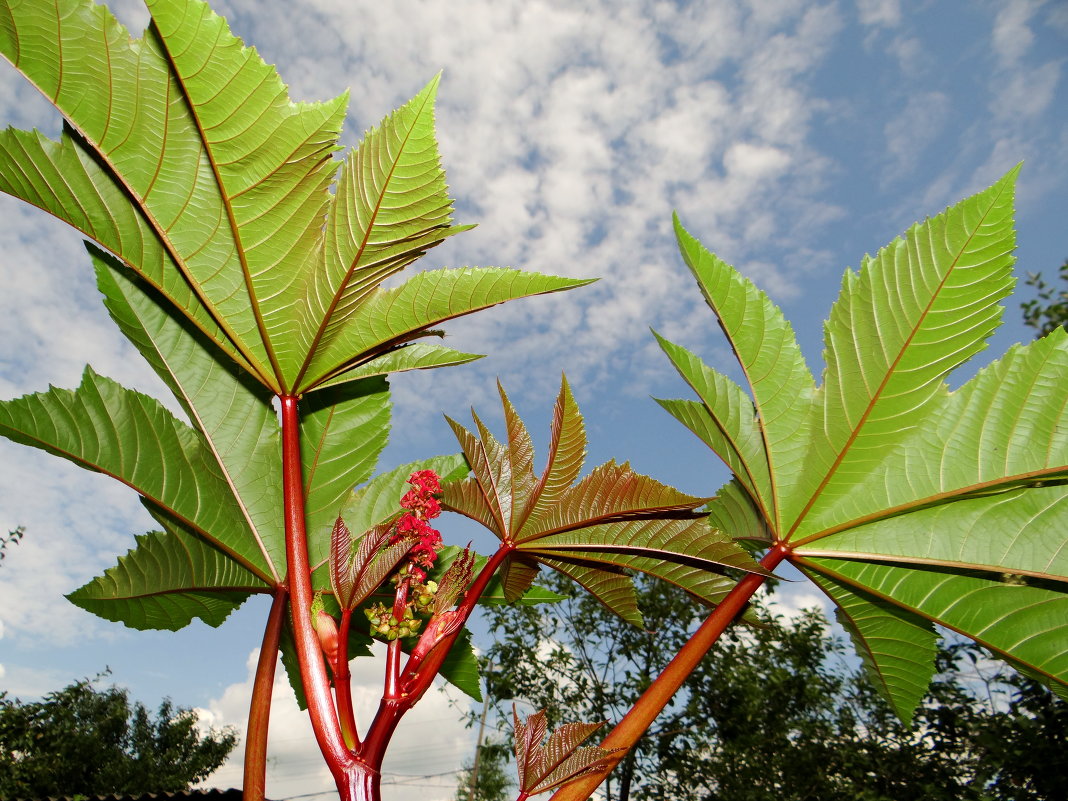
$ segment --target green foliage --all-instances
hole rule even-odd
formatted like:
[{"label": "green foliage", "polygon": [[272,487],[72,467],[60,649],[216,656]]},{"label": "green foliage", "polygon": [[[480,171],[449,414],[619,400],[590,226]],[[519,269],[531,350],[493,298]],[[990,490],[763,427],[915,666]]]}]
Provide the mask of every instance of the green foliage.
[{"label": "green foliage", "polygon": [[700,400],[660,402],[722,457],[736,476],[709,506],[712,524],[760,547],[775,546],[830,597],[881,692],[906,720],[934,673],[935,623],[962,632],[1022,670],[1064,692],[1068,682],[1068,555],[1062,545],[1068,524],[1068,422],[1063,399],[1068,380],[1068,331],[1058,330],[1031,345],[1017,346],[954,392],[943,379],[981,349],[1002,316],[998,301],[1009,294],[1014,236],[1012,212],[1015,169],[990,188],[917,225],[846,276],[825,329],[825,370],[819,387],[806,367],[789,325],[762,292],[705,248],[675,221],[682,254],[728,338],[749,383],[749,393],[678,346],[661,339],[663,349]]},{"label": "green foliage", "polygon": [[213,773],[224,761],[237,742],[235,734],[228,730],[211,730],[204,735],[198,730],[196,713],[165,700],[153,716],[140,703],[131,704],[125,691],[115,687],[96,689],[91,681],[80,681],[47,695],[41,702],[23,703],[0,692],[0,799],[23,799],[85,795],[161,793],[182,791]]},{"label": "green foliage", "polygon": [[1045,282],[1042,273],[1029,273],[1025,283],[1036,290],[1037,297],[1020,304],[1025,324],[1034,329],[1037,337],[1043,337],[1059,327],[1068,329],[1068,258],[1059,269],[1059,280],[1064,286],[1059,290]]},{"label": "green foliage", "polygon": [[1041,801],[1068,797],[1068,703],[1054,696],[1046,687],[1022,675],[1011,672],[1000,679],[1009,689],[1012,704],[1007,713],[983,717],[975,727],[982,766],[988,768],[990,794],[995,798],[1007,801]]}]

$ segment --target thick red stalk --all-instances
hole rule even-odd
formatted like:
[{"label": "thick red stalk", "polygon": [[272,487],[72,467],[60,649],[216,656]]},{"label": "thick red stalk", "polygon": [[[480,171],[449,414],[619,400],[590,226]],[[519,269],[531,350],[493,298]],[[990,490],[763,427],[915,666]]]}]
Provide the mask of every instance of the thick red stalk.
[{"label": "thick red stalk", "polygon": [[281,631],[288,593],[283,585],[274,590],[272,604],[261,644],[253,686],[245,743],[243,794],[245,801],[265,801],[265,787],[266,758],[271,700]]},{"label": "thick red stalk", "polygon": [[[762,575],[751,573],[745,576],[713,611],[601,744],[605,749],[627,749],[611,756],[605,768],[561,787],[551,797],[550,801],[583,801],[588,798],[615,766],[622,760],[677,692],[702,659],[767,579]],[[776,568],[789,552],[784,545],[775,545],[761,560],[761,566],[770,572]]]},{"label": "thick red stalk", "polygon": [[303,688],[315,737],[334,778],[343,801],[377,799],[377,771],[369,771],[367,766],[355,758],[345,745],[318,639],[313,628],[311,607],[313,599],[307,541],[301,461],[298,401],[295,396],[281,396],[284,514],[288,585],[294,635]]}]

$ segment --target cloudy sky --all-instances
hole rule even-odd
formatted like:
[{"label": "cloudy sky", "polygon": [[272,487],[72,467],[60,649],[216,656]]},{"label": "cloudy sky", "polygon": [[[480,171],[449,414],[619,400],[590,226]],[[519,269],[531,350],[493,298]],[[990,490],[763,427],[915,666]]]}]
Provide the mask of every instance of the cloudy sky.
[{"label": "cloudy sky", "polygon": [[[729,353],[672,245],[672,209],[706,245],[765,287],[793,322],[811,367],[820,370],[821,324],[838,289],[841,273],[920,218],[990,184],[1020,160],[1025,164],[1018,188],[1019,272],[1056,269],[1068,254],[1068,89],[1068,4],[1042,1],[748,0],[658,1],[435,0],[219,0],[214,7],[280,71],[294,99],[325,99],[351,87],[347,145],[443,70],[437,113],[440,144],[459,220],[480,226],[430,253],[427,266],[500,265],[603,280],[578,292],[514,303],[452,324],[450,345],[491,355],[474,366],[397,378],[394,436],[382,466],[455,450],[440,413],[459,418],[473,404],[493,420],[497,376],[534,430],[545,430],[561,371],[566,372],[589,422],[592,459],[616,458],[695,494],[712,494],[726,476],[710,454],[648,399],[686,393],[651,341],[650,326],[730,370]],[[98,620],[70,606],[62,596],[108,567],[150,523],[127,489],[34,451],[0,441],[0,527],[26,526],[28,534],[0,566],[0,687],[27,699],[104,668],[150,706],[163,696],[203,709],[212,722],[240,725],[247,705],[250,668],[266,606],[252,602],[216,631],[197,624],[178,634],[137,633]],[[84,363],[126,384],[162,397],[164,389],[112,326],[100,304],[79,238],[48,217],[0,197],[0,399],[78,382]],[[412,720],[442,733],[433,745],[415,750],[400,738],[389,798],[446,799],[472,738],[456,721],[466,702],[455,695],[430,695]],[[290,697],[280,687],[268,796],[281,799],[331,788]],[[57,118],[10,67],[0,70],[2,124],[58,130]],[[1028,337],[1013,299],[991,353]],[[131,0],[112,6],[134,31],[143,28],[147,14]],[[370,705],[378,674],[361,665],[359,674]],[[224,787],[239,782],[238,768],[227,767],[213,780]]]}]

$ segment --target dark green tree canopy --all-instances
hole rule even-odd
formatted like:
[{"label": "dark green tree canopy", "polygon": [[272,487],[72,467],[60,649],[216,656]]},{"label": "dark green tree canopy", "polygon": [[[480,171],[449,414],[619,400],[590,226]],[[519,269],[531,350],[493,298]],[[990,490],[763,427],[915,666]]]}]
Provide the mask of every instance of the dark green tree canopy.
[{"label": "dark green tree canopy", "polygon": [[45,696],[42,701],[25,703],[0,692],[0,799],[20,799],[119,793],[173,792],[185,790],[220,767],[236,743],[236,735],[228,729],[199,732],[196,713],[187,708],[175,707],[169,699],[163,701],[154,716],[140,703],[131,703],[126,691],[115,686],[98,690],[91,680],[82,680]]}]

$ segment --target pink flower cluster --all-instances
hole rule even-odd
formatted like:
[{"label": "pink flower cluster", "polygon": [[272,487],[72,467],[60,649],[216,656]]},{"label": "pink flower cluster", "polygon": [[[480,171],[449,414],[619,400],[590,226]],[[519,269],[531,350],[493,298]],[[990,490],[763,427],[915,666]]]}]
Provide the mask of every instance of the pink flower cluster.
[{"label": "pink flower cluster", "polygon": [[438,475],[433,470],[422,470],[412,474],[408,480],[412,487],[401,499],[400,504],[406,511],[399,520],[390,545],[405,539],[415,539],[416,543],[411,552],[411,560],[408,571],[415,581],[422,582],[426,577],[426,571],[431,568],[442,545],[441,533],[426,522],[441,514],[440,502],[434,496],[442,492]]}]

